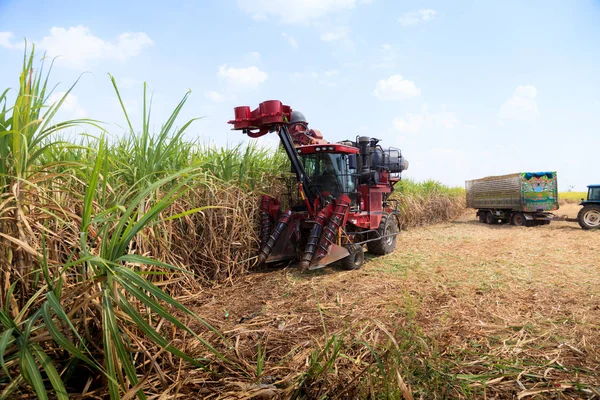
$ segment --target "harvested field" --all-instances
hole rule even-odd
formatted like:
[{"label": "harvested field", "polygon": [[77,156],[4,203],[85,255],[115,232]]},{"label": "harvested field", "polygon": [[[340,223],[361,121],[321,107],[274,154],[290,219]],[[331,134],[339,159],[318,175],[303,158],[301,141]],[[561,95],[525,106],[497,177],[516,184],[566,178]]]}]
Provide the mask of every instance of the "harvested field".
[{"label": "harvested field", "polygon": [[[120,140],[83,136],[80,144],[64,142],[59,135],[64,127],[98,126],[95,120],[72,120],[50,124],[69,92],[50,107],[42,68],[33,69],[34,53],[26,51],[14,107],[2,91],[0,121],[0,190],[0,399],[59,398],[163,399],[176,398],[522,398],[532,396],[574,398],[598,396],[598,232],[583,232],[575,224],[563,222],[531,229],[481,225],[473,220],[474,212],[449,224],[464,211],[464,191],[433,181],[401,181],[395,193],[405,231],[394,254],[370,259],[363,270],[348,273],[331,267],[305,276],[294,266],[268,271],[253,271],[258,243],[258,199],[262,190],[280,197],[297,186],[285,184],[286,157],[252,145],[218,149],[202,148],[182,137],[192,119],[180,129],[172,128],[189,94],[185,95],[157,134],[152,132],[144,84],[143,128],[139,134],[131,124],[114,79],[110,78],[130,128]],[[574,216],[580,207],[569,203],[556,214]]]},{"label": "harvested field", "polygon": [[[352,272],[331,268],[303,276],[296,267],[254,273],[237,281],[234,286],[216,288],[183,301],[213,324],[230,339],[237,359],[246,366],[246,374],[233,372],[229,378],[210,382],[203,371],[190,371],[171,387],[170,394],[199,390],[209,397],[232,397],[248,395],[351,398],[377,396],[396,398],[597,398],[600,393],[600,231],[582,231],[576,223],[554,222],[550,225],[530,228],[503,225],[491,226],[476,222],[472,211],[455,221],[406,230],[399,238],[396,252],[388,256],[370,259],[361,270]],[[557,214],[575,215],[580,207],[569,205],[561,208]],[[335,338],[340,341],[336,353],[328,345]],[[188,342],[188,351],[194,352],[194,342]],[[259,371],[252,379],[250,371]]]}]

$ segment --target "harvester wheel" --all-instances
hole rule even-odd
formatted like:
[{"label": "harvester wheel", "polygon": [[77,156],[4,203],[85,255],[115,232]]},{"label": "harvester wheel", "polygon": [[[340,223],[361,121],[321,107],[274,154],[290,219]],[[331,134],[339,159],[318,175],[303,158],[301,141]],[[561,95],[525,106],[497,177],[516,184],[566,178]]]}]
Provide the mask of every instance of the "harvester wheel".
[{"label": "harvester wheel", "polygon": [[579,211],[578,216],[578,222],[582,229],[587,230],[600,228],[600,205],[586,205]]},{"label": "harvester wheel", "polygon": [[525,216],[521,213],[514,213],[512,217],[512,225],[517,226],[524,226],[526,225],[526,221]]},{"label": "harvester wheel", "polygon": [[360,245],[350,245],[345,247],[348,250],[349,254],[347,257],[343,258],[340,262],[343,269],[348,270],[357,270],[364,264],[365,258],[362,246]]},{"label": "harvester wheel", "polygon": [[384,214],[382,218],[377,232],[382,238],[378,240],[367,242],[367,248],[370,253],[377,255],[385,255],[394,251],[396,243],[396,234],[398,233],[398,229],[394,215],[390,214]]}]

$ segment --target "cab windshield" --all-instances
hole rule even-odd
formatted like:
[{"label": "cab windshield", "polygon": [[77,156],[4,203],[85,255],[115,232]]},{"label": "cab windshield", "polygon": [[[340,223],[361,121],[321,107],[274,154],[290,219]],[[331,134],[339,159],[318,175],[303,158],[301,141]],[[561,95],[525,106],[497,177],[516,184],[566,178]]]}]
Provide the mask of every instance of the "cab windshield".
[{"label": "cab windshield", "polygon": [[600,200],[600,187],[590,187],[589,189],[588,196],[588,200]]},{"label": "cab windshield", "polygon": [[299,155],[307,176],[323,197],[331,196],[336,198],[343,194],[348,194],[355,191],[354,179],[353,175],[356,171],[350,169],[348,165],[347,154],[331,153],[316,153],[310,154]]}]

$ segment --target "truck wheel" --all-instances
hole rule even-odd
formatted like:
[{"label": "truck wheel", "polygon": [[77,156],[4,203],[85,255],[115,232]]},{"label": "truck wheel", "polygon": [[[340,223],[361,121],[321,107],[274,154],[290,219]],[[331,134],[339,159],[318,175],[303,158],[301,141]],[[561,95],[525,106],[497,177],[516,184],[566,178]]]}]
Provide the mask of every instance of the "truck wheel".
[{"label": "truck wheel", "polygon": [[[375,241],[367,242],[367,248],[370,253],[377,255],[385,255],[394,251],[396,243],[396,235],[392,236],[389,236]],[[384,236],[398,233],[398,228],[394,216],[391,214],[384,214],[382,218],[377,232],[380,236]]]},{"label": "truck wheel", "polygon": [[512,225],[517,226],[525,226],[526,224],[526,220],[523,214],[521,213],[514,213],[512,217]]},{"label": "truck wheel", "polygon": [[581,228],[585,230],[596,229],[600,228],[600,205],[586,205],[579,211],[578,216],[578,221]]},{"label": "truck wheel", "polygon": [[348,250],[349,254],[347,257],[343,258],[340,262],[343,269],[348,270],[357,270],[364,264],[365,258],[362,246],[360,245],[350,245],[345,247]]},{"label": "truck wheel", "polygon": [[486,223],[489,224],[495,224],[497,223],[497,219],[493,216],[492,212],[487,212],[486,215]]},{"label": "truck wheel", "polygon": [[479,213],[478,218],[479,218],[479,222],[484,223],[486,222],[486,217],[484,213]]}]

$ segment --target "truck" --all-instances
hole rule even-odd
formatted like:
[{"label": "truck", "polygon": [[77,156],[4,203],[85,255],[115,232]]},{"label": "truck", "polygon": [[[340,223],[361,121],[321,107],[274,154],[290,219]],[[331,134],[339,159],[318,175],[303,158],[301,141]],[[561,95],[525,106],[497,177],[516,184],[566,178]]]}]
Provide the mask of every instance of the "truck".
[{"label": "truck", "polygon": [[582,199],[581,206],[583,206],[579,212],[577,217],[577,221],[583,230],[600,229],[600,185],[596,185],[588,185],[588,191],[587,200]]},{"label": "truck", "polygon": [[551,211],[559,209],[557,186],[557,172],[520,172],[501,176],[491,176],[479,179],[466,181],[466,206],[477,210],[476,214],[480,222],[489,224],[508,223],[517,226],[532,226],[549,224],[554,217]]}]

